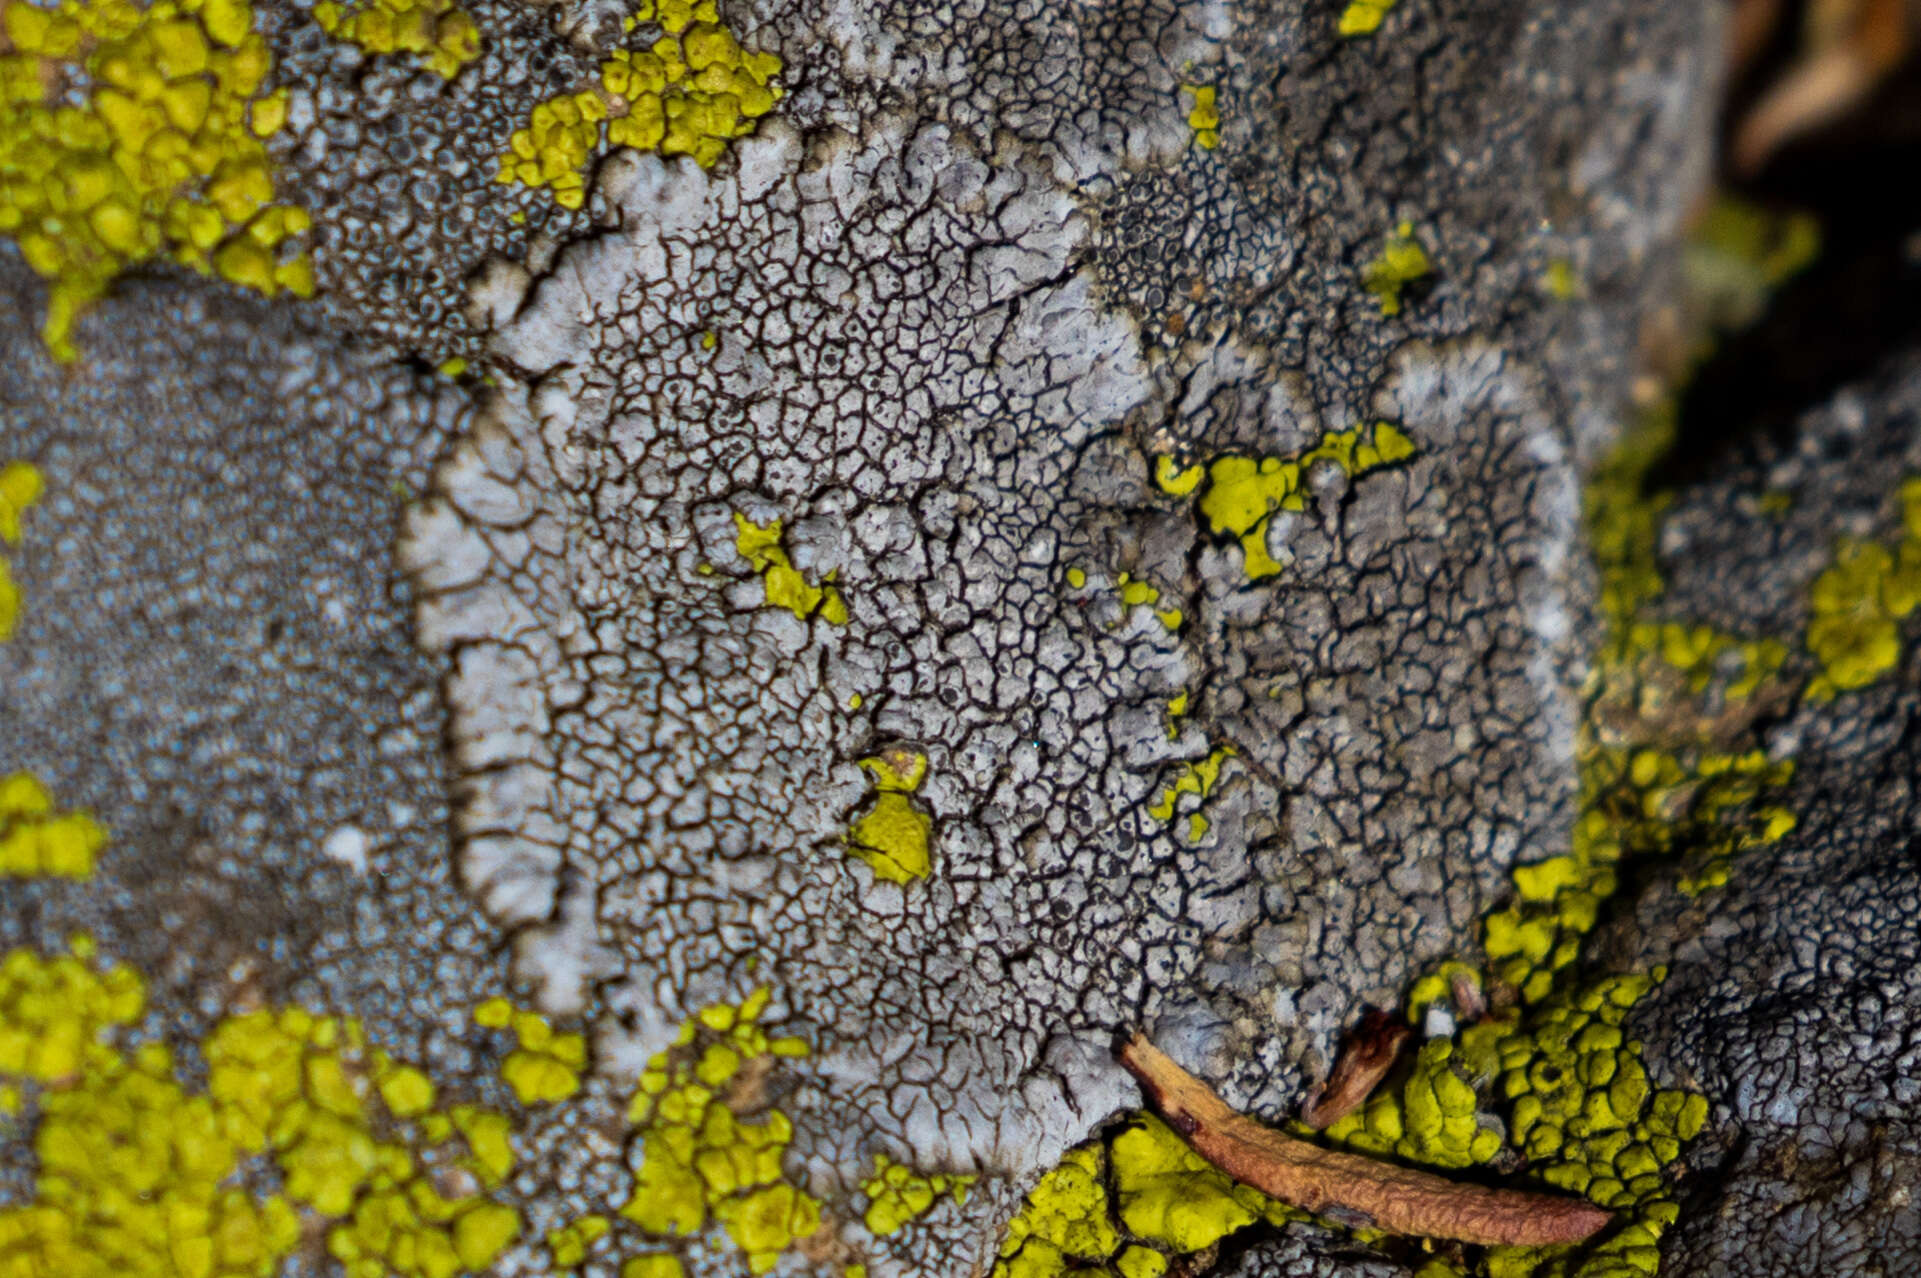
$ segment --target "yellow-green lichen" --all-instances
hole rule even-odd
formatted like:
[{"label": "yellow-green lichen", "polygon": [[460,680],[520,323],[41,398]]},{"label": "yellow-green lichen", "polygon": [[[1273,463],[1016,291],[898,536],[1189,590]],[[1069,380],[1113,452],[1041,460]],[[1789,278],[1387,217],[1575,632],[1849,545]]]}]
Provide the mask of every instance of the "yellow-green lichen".
[{"label": "yellow-green lichen", "polygon": [[[1204,801],[1217,784],[1223,763],[1237,752],[1230,744],[1215,748],[1206,758],[1183,765],[1173,783],[1164,789],[1160,798],[1148,808],[1149,815],[1158,821],[1166,822],[1172,820],[1183,795],[1194,795],[1198,801]],[[1210,825],[1197,803],[1189,814],[1189,841],[1199,841],[1205,834]]]},{"label": "yellow-green lichen", "polygon": [[1412,441],[1391,423],[1378,422],[1327,433],[1313,448],[1293,457],[1224,456],[1204,465],[1183,468],[1165,455],[1157,461],[1156,481],[1165,493],[1181,497],[1200,489],[1199,508],[1214,534],[1228,533],[1241,540],[1246,574],[1252,581],[1281,572],[1283,566],[1270,555],[1267,545],[1268,524],[1275,511],[1297,512],[1305,508],[1304,484],[1307,471],[1317,463],[1331,462],[1353,477],[1412,457],[1416,450]]},{"label": "yellow-green lichen", "polygon": [[1433,268],[1427,253],[1417,238],[1412,223],[1404,221],[1384,238],[1382,249],[1363,269],[1362,282],[1364,290],[1376,298],[1382,316],[1387,319],[1398,315],[1403,308],[1402,293],[1407,286],[1430,275]]},{"label": "yellow-green lichen", "polygon": [[451,79],[466,65],[480,56],[480,34],[472,18],[451,0],[374,0],[348,8],[332,0],[323,0],[313,8],[313,19],[327,34],[376,55],[403,53],[415,56],[444,79]]},{"label": "yellow-green lichen", "polygon": [[761,577],[767,606],[786,608],[802,621],[817,616],[831,625],[845,625],[848,619],[845,603],[833,583],[831,574],[822,586],[811,585],[792,563],[782,543],[782,521],[775,519],[763,527],[736,512],[737,551]]},{"label": "yellow-green lichen", "polygon": [[876,791],[869,806],[855,819],[848,835],[848,852],[868,865],[879,879],[902,885],[927,876],[931,869],[931,818],[921,802],[912,797],[926,778],[927,756],[917,751],[898,748],[858,761],[873,780]]},{"label": "yellow-green lichen", "polygon": [[888,1236],[928,1212],[944,1194],[958,1204],[965,1201],[967,1190],[976,1181],[974,1176],[939,1173],[924,1175],[882,1154],[876,1154],[874,1174],[862,1182],[861,1189],[869,1201],[862,1218],[869,1232],[877,1236]]},{"label": "yellow-green lichen", "polygon": [[[1660,973],[1609,977],[1553,994],[1531,1007],[1468,1026],[1450,1038],[1429,1039],[1397,1081],[1326,1131],[1330,1140],[1424,1164],[1456,1168],[1489,1162],[1505,1145],[1524,1155],[1531,1174],[1550,1186],[1580,1194],[1620,1214],[1619,1224],[1593,1245],[1581,1248],[1493,1248],[1478,1271],[1507,1278],[1549,1275],[1614,1278],[1651,1273],[1644,1263],[1679,1211],[1662,1170],[1706,1121],[1705,1098],[1651,1086],[1637,1044],[1621,1030],[1629,1009],[1660,979]],[[1505,1142],[1494,1116],[1505,1114]]]},{"label": "yellow-green lichen", "polygon": [[[1116,582],[1123,608],[1142,606],[1152,607],[1161,600],[1161,591],[1150,583],[1134,579],[1128,573],[1122,572]],[[1169,633],[1178,631],[1184,619],[1184,612],[1178,608],[1153,608],[1154,615]]]},{"label": "yellow-green lichen", "polygon": [[732,140],[750,134],[757,119],[771,111],[781,92],[774,79],[782,67],[777,54],[745,50],[721,22],[715,0],[641,0],[624,26],[630,32],[647,23],[662,32],[647,48],[619,49],[600,67],[600,84],[538,104],[527,126],[513,132],[497,180],[549,188],[560,206],[578,209],[585,201],[585,168],[603,146],[690,155],[703,167],[712,167]]},{"label": "yellow-green lichen", "polygon": [[19,772],[0,776],[0,881],[10,877],[56,877],[81,880],[91,877],[96,856],[107,840],[107,832],[86,812],[56,812],[51,795],[34,775]]},{"label": "yellow-green lichen", "polygon": [[1899,491],[1903,517],[1903,536],[1895,546],[1850,539],[1838,545],[1833,563],[1819,575],[1811,586],[1807,647],[1823,669],[1808,687],[1807,696],[1818,701],[1867,686],[1896,668],[1901,654],[1900,624],[1921,604],[1921,475],[1906,479]]},{"label": "yellow-green lichen", "polygon": [[34,271],[52,285],[42,337],[61,361],[76,357],[71,335],[75,318],[124,268],[163,256],[271,296],[284,289],[302,297],[312,293],[311,265],[294,240],[309,224],[304,211],[277,204],[264,140],[285,120],[284,99],[258,93],[272,61],[246,0],[157,0],[145,8],[131,0],[64,0],[50,6],[18,0],[0,0],[0,223]]},{"label": "yellow-green lichen", "polygon": [[815,1232],[821,1221],[819,1202],[782,1179],[781,1159],[794,1134],[786,1115],[766,1105],[761,1091],[768,1073],[781,1059],[805,1056],[808,1047],[798,1038],[770,1038],[757,1022],[771,999],[763,986],[738,1005],[714,1004],[685,1022],[672,1048],[655,1055],[643,1072],[629,1108],[639,1159],[632,1196],[618,1211],[646,1233],[666,1237],[691,1237],[717,1222],[742,1252],[753,1274],[767,1273],[792,1243]]},{"label": "yellow-green lichen", "polygon": [[620,1278],[684,1278],[685,1270],[680,1258],[670,1253],[651,1253],[628,1258],[620,1269]]},{"label": "yellow-green lichen", "polygon": [[1549,297],[1557,301],[1572,301],[1581,294],[1581,282],[1573,263],[1567,259],[1558,257],[1549,261],[1540,278],[1541,288]]},{"label": "yellow-green lichen", "polygon": [[585,1039],[580,1033],[556,1033],[543,1015],[527,1010],[517,1009],[505,998],[493,998],[482,1003],[474,1010],[474,1022],[488,1029],[512,1029],[519,1046],[502,1063],[501,1074],[523,1105],[535,1105],[566,1099],[579,1090],[581,1073],[586,1059]]},{"label": "yellow-green lichen", "polygon": [[1179,89],[1193,100],[1186,120],[1194,133],[1194,144],[1209,151],[1219,145],[1220,118],[1217,106],[1217,88],[1210,85],[1182,84]]},{"label": "yellow-green lichen", "polygon": [[1343,38],[1352,38],[1371,34],[1378,30],[1387,15],[1399,0],[1350,0],[1340,15],[1337,30]]},{"label": "yellow-green lichen", "polygon": [[[469,1168],[482,1185],[497,1184],[506,1169],[454,1134],[506,1120],[468,1107],[432,1113],[433,1087],[423,1074],[368,1046],[356,1022],[292,1009],[229,1016],[199,1045],[208,1078],[205,1094],[192,1095],[179,1083],[170,1050],[155,1042],[128,1049],[115,1040],[144,1014],[145,984],[132,968],[95,964],[92,944],[80,938],[69,955],[49,958],[21,949],[0,958],[0,1082],[24,1090],[37,1163],[33,1200],[0,1210],[0,1274],[100,1278],[137,1274],[190,1274],[200,1278],[267,1278],[307,1235],[320,1236],[350,1278],[443,1278],[486,1270],[519,1232],[518,1214],[471,1191],[447,1196],[444,1169]],[[280,1189],[272,1194],[235,1187],[245,1163],[264,1154],[275,1163]]]},{"label": "yellow-green lichen", "polygon": [[605,1215],[589,1214],[549,1232],[546,1241],[554,1266],[558,1269],[571,1269],[583,1263],[595,1243],[610,1232],[611,1222]]},{"label": "yellow-green lichen", "polygon": [[[22,519],[25,513],[38,499],[43,489],[43,481],[39,470],[29,463],[14,461],[0,468],[0,544],[18,545],[22,534]],[[8,641],[17,626],[21,600],[20,592],[11,575],[11,563],[5,555],[0,555],[0,642]]]},{"label": "yellow-green lichen", "polygon": [[992,1278],[1057,1278],[1066,1274],[1154,1278],[1168,1270],[1168,1256],[1200,1252],[1259,1219],[1278,1224],[1302,1214],[1239,1184],[1206,1163],[1156,1116],[1138,1113],[1111,1135],[1069,1151],[1030,1193],[1022,1209],[1010,1222]]}]

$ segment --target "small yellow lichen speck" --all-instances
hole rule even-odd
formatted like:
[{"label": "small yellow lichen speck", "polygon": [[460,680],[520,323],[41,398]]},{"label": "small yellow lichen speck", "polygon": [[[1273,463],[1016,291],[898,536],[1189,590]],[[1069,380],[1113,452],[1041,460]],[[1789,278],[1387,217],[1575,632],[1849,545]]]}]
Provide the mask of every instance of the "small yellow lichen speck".
[{"label": "small yellow lichen speck", "polygon": [[1182,84],[1180,90],[1192,98],[1193,103],[1186,120],[1195,133],[1195,145],[1210,151],[1219,145],[1220,137],[1219,129],[1220,118],[1217,106],[1217,88],[1210,85]]},{"label": "small yellow lichen speck", "polygon": [[762,578],[767,606],[786,608],[802,621],[817,616],[832,625],[845,625],[848,619],[845,603],[831,579],[818,586],[811,584],[793,564],[782,543],[782,522],[777,519],[763,527],[736,512],[737,551]]},{"label": "small yellow lichen speck", "polygon": [[[737,1006],[722,1004],[706,1008],[683,1024],[674,1046],[652,1057],[641,1076],[627,1114],[636,1131],[635,1155],[639,1158],[632,1195],[618,1211],[646,1233],[663,1237],[692,1235],[717,1222],[745,1255],[752,1274],[766,1273],[796,1240],[812,1234],[821,1224],[820,1203],[782,1179],[782,1158],[794,1132],[784,1113],[767,1107],[759,1093],[767,1073],[782,1059],[806,1055],[806,1043],[794,1038],[771,1039],[758,1023],[771,998],[763,986]],[[661,1264],[657,1257],[641,1257],[649,1267]]]},{"label": "small yellow lichen speck", "polygon": [[86,812],[56,812],[50,794],[33,775],[21,772],[0,776],[0,879],[11,877],[56,877],[82,880],[91,877],[95,856],[107,841],[107,832]]},{"label": "small yellow lichen speck", "polygon": [[330,35],[377,55],[400,53],[413,54],[444,79],[451,79],[480,54],[480,34],[472,18],[451,0],[377,0],[349,9],[333,0],[323,0],[312,9],[315,22]]},{"label": "small yellow lichen speck", "polygon": [[586,199],[584,168],[601,145],[692,156],[701,167],[712,167],[733,140],[751,133],[755,120],[771,111],[781,93],[774,81],[782,66],[777,54],[746,51],[721,22],[715,0],[641,0],[624,26],[630,32],[643,23],[655,24],[663,34],[646,48],[616,50],[600,70],[600,84],[538,104],[527,126],[513,133],[496,179],[550,189],[561,207],[580,208]]},{"label": "small yellow lichen speck", "polygon": [[1338,19],[1338,33],[1346,39],[1371,34],[1378,30],[1388,13],[1395,7],[1397,0],[1350,0]]},{"label": "small yellow lichen speck", "polygon": [[926,877],[931,869],[931,819],[922,804],[912,797],[926,777],[927,761],[923,753],[897,748],[859,761],[875,783],[873,803],[854,821],[848,836],[848,852],[871,867],[877,878],[901,885]]},{"label": "small yellow lichen speck", "polygon": [[283,289],[303,297],[313,292],[311,265],[292,239],[308,228],[305,212],[277,204],[263,140],[284,117],[284,104],[259,93],[272,61],[246,0],[158,0],[144,7],[131,0],[63,0],[54,8],[19,0],[0,2],[0,233],[13,237],[29,267],[52,284],[42,335],[52,353],[64,362],[77,356],[71,337],[75,317],[126,267],[163,256],[271,296]]},{"label": "small yellow lichen speck", "polygon": [[1433,267],[1427,253],[1417,238],[1412,223],[1403,221],[1384,240],[1380,253],[1367,264],[1363,271],[1363,289],[1376,298],[1382,316],[1387,319],[1398,315],[1403,308],[1402,293],[1407,285],[1431,275]]},{"label": "small yellow lichen speck", "polygon": [[[1232,746],[1226,745],[1217,748],[1201,760],[1183,765],[1174,782],[1164,790],[1159,800],[1148,808],[1149,816],[1164,822],[1172,819],[1182,795],[1191,794],[1202,800],[1211,794],[1218,781],[1223,763],[1236,753]],[[1199,841],[1210,827],[1207,819],[1199,810],[1191,811],[1188,836],[1191,841]]]}]

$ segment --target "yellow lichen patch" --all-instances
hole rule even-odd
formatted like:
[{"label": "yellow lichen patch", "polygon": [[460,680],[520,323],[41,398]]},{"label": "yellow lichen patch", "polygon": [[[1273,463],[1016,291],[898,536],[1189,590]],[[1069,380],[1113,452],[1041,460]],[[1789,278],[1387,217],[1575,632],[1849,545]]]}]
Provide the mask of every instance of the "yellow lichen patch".
[{"label": "yellow lichen patch", "polygon": [[1406,286],[1432,274],[1432,264],[1425,250],[1416,237],[1413,225],[1405,221],[1385,237],[1380,253],[1365,266],[1362,278],[1363,288],[1377,299],[1382,317],[1389,318],[1398,315],[1403,308],[1402,294]]},{"label": "yellow lichen patch", "polygon": [[1350,0],[1339,17],[1338,32],[1342,37],[1351,38],[1371,34],[1378,30],[1388,13],[1394,8],[1398,0]]},{"label": "yellow lichen patch", "polygon": [[1187,716],[1190,706],[1190,693],[1184,689],[1166,701],[1167,730],[1168,740],[1178,740],[1181,720]]},{"label": "yellow lichen patch", "polygon": [[1153,1278],[1168,1271],[1168,1256],[1200,1252],[1259,1219],[1278,1224],[1304,1215],[1236,1182],[1203,1161],[1158,1116],[1135,1114],[1112,1136],[1071,1150],[1041,1180],[1010,1224],[992,1278],[1056,1278],[1070,1274]]},{"label": "yellow lichen patch", "polygon": [[107,840],[107,832],[86,812],[56,812],[50,794],[33,775],[22,772],[0,776],[0,878],[45,876],[81,880],[91,877],[95,857]]},{"label": "yellow lichen patch", "polygon": [[1216,99],[1217,91],[1215,86],[1208,85],[1182,84],[1179,89],[1193,100],[1186,120],[1195,133],[1195,145],[1210,150],[1218,146],[1220,139],[1219,129],[1220,121]]},{"label": "yellow lichen patch", "polygon": [[1832,699],[1837,693],[1866,687],[1894,669],[1901,654],[1900,625],[1921,601],[1921,476],[1907,478],[1900,490],[1905,534],[1894,548],[1871,542],[1847,540],[1838,547],[1833,563],[1818,576],[1811,587],[1807,647],[1822,666],[1822,673],[1812,681],[1806,695],[1816,701]]},{"label": "yellow lichen patch", "polygon": [[604,1215],[590,1214],[548,1233],[547,1244],[554,1266],[558,1269],[571,1269],[583,1263],[594,1243],[607,1234],[611,1228],[611,1222]]},{"label": "yellow lichen patch", "polygon": [[1238,538],[1243,548],[1245,571],[1251,581],[1279,573],[1283,566],[1268,553],[1267,534],[1273,512],[1305,509],[1304,482],[1308,469],[1320,462],[1331,462],[1353,477],[1405,460],[1416,454],[1413,442],[1391,423],[1378,422],[1327,433],[1316,446],[1294,457],[1223,456],[1205,465],[1181,469],[1166,456],[1157,461],[1156,482],[1169,495],[1183,496],[1203,486],[1198,507],[1215,534],[1228,533]]},{"label": "yellow lichen patch", "polygon": [[[17,545],[22,533],[22,517],[41,495],[43,483],[39,470],[29,463],[14,461],[0,469],[0,544]],[[9,639],[17,626],[20,608],[20,592],[11,575],[11,564],[5,555],[0,555],[0,643]]]},{"label": "yellow lichen patch", "polygon": [[[1539,1180],[1623,1214],[1620,1225],[1585,1249],[1494,1248],[1479,1272],[1515,1278],[1552,1272],[1598,1278],[1645,1273],[1656,1242],[1678,1213],[1661,1168],[1677,1159],[1682,1145],[1698,1133],[1708,1112],[1704,1097],[1652,1088],[1637,1045],[1621,1029],[1629,1009],[1660,978],[1658,974],[1612,977],[1552,996],[1530,1009],[1467,1027],[1451,1037],[1427,1041],[1397,1086],[1382,1089],[1363,1107],[1327,1129],[1327,1139],[1429,1165],[1459,1167],[1488,1162],[1506,1145],[1520,1153]],[[1506,1115],[1506,1142],[1493,1118],[1498,1109]]]},{"label": "yellow lichen patch", "polygon": [[10,545],[18,545],[22,534],[22,519],[26,511],[37,502],[44,489],[44,481],[38,468],[29,463],[15,460],[0,468],[0,541]]},{"label": "yellow lichen patch", "polygon": [[714,1004],[684,1023],[674,1045],[650,1059],[628,1109],[638,1137],[629,1159],[639,1158],[632,1196],[618,1211],[649,1235],[688,1237],[717,1222],[746,1257],[751,1273],[766,1273],[796,1240],[812,1234],[821,1224],[820,1203],[782,1179],[782,1158],[793,1133],[786,1115],[767,1106],[763,1092],[766,1077],[781,1059],[806,1055],[806,1043],[794,1038],[770,1038],[758,1023],[771,998],[763,986],[738,1005]]},{"label": "yellow lichen patch", "polygon": [[475,1023],[490,1029],[512,1029],[520,1045],[503,1061],[501,1074],[523,1105],[543,1104],[565,1099],[578,1091],[586,1057],[585,1037],[578,1033],[556,1033],[545,1017],[528,1010],[516,1009],[504,998],[493,998],[479,1005],[474,1012]]},{"label": "yellow lichen patch", "polygon": [[1021,1211],[1010,1222],[992,1278],[1047,1278],[1094,1269],[1118,1251],[1122,1241],[1110,1217],[1111,1207],[1105,1183],[1106,1154],[1103,1146],[1097,1143],[1070,1150],[1055,1167],[1048,1171],[1030,1193]]},{"label": "yellow lichen patch", "polygon": [[[1148,808],[1150,817],[1163,822],[1172,820],[1182,795],[1191,794],[1203,801],[1211,793],[1218,781],[1221,768],[1227,759],[1236,753],[1232,746],[1221,746],[1199,761],[1183,765],[1173,784],[1164,789],[1160,799]],[[1205,835],[1210,824],[1197,806],[1190,814],[1189,839],[1196,842]]]},{"label": "yellow lichen patch", "polygon": [[869,807],[855,820],[848,834],[848,852],[868,865],[880,879],[902,885],[927,876],[931,869],[931,818],[923,804],[911,797],[926,778],[926,755],[908,749],[895,749],[858,761],[874,781],[876,792]]},{"label": "yellow lichen patch", "polygon": [[679,1257],[668,1253],[651,1253],[644,1255],[631,1257],[624,1262],[620,1271],[620,1278],[684,1278],[685,1271]]},{"label": "yellow lichen patch", "polygon": [[1203,1161],[1160,1118],[1144,1115],[1130,1122],[1111,1142],[1108,1153],[1116,1193],[1118,1216],[1126,1232],[1136,1239],[1159,1243],[1178,1255],[1201,1250],[1262,1217],[1270,1203],[1261,1193],[1235,1182]]},{"label": "yellow lichen patch", "polygon": [[1771,761],[1761,750],[1733,753],[1702,750],[1608,749],[1585,743],[1580,758],[1581,800],[1569,854],[1515,870],[1516,900],[1484,919],[1484,944],[1497,976],[1530,1000],[1541,998],[1554,986],[1555,973],[1572,962],[1605,901],[1618,887],[1618,865],[1626,858],[1686,854],[1688,868],[1681,886],[1696,891],[1725,882],[1731,859],[1740,852],[1774,842],[1793,828],[1793,817],[1782,808],[1758,802],[1786,785],[1793,772],[1792,760]]},{"label": "yellow lichen patch", "polygon": [[[422,1154],[452,1137],[431,1132],[432,1085],[417,1071],[367,1048],[355,1022],[289,1009],[226,1018],[200,1044],[209,1079],[205,1095],[192,1095],[179,1083],[170,1051],[153,1042],[128,1050],[113,1039],[143,1013],[145,985],[131,968],[94,966],[85,940],[57,959],[17,949],[0,961],[0,1085],[28,1083],[37,1165],[33,1200],[0,1210],[0,1273],[69,1278],[118,1278],[130,1274],[190,1274],[200,1278],[268,1278],[310,1230],[319,1229],[350,1278],[443,1278],[486,1269],[519,1231],[516,1212],[473,1195],[445,1198],[426,1173]],[[265,1153],[276,1162],[281,1189],[271,1195],[234,1186],[244,1160]]]},{"label": "yellow lichen patch", "polygon": [[23,0],[0,2],[0,232],[13,237],[30,267],[52,285],[42,336],[57,359],[76,357],[70,334],[77,314],[128,266],[164,256],[271,296],[284,289],[304,297],[312,292],[311,265],[292,240],[309,225],[304,211],[277,205],[263,140],[285,114],[258,93],[272,60],[245,0],[158,0],[144,7],[131,0],[63,0],[49,8]]},{"label": "yellow lichen patch", "polygon": [[782,522],[777,519],[763,527],[737,513],[735,519],[737,530],[736,550],[761,577],[767,606],[786,608],[802,620],[817,616],[832,625],[844,625],[849,620],[845,604],[830,576],[822,586],[811,585],[793,565],[782,544]]},{"label": "yellow lichen patch", "polygon": [[313,8],[314,21],[329,35],[377,55],[401,53],[413,55],[445,79],[452,79],[462,68],[480,55],[479,31],[472,18],[451,0],[373,0],[350,9],[332,0],[325,0]]},{"label": "yellow lichen patch", "polygon": [[[1122,572],[1116,583],[1123,609],[1139,606],[1153,606],[1161,600],[1161,591],[1150,583],[1133,579],[1128,573]],[[1184,614],[1180,608],[1153,608],[1154,615],[1169,633],[1177,631],[1183,622]]]},{"label": "yellow lichen patch", "polygon": [[1541,289],[1551,298],[1557,301],[1572,301],[1581,294],[1581,281],[1572,262],[1565,258],[1556,258],[1551,260],[1543,270],[1540,280]]},{"label": "yellow lichen patch", "polygon": [[946,1194],[957,1204],[965,1202],[967,1189],[977,1178],[971,1175],[922,1174],[881,1154],[876,1154],[874,1174],[862,1182],[861,1190],[870,1200],[862,1218],[869,1232],[877,1236],[891,1235],[930,1210],[939,1198]]},{"label": "yellow lichen patch", "polygon": [[693,157],[702,167],[711,167],[725,151],[728,143],[751,132],[757,119],[771,111],[781,93],[774,81],[782,66],[777,54],[745,50],[721,21],[714,0],[642,0],[624,26],[630,33],[642,24],[656,25],[661,35],[645,48],[619,49],[600,67],[600,83],[538,105],[526,127],[513,133],[496,179],[550,189],[561,206],[578,209],[585,201],[585,168],[603,145]]}]

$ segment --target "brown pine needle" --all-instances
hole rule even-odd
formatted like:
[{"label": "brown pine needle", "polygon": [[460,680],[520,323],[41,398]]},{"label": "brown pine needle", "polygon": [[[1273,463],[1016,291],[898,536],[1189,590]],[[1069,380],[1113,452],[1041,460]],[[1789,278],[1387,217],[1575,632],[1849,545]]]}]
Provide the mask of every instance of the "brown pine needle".
[{"label": "brown pine needle", "polygon": [[1455,1240],[1479,1245],[1540,1245],[1584,1241],[1609,1222],[1611,1214],[1581,1199],[1453,1182],[1433,1174],[1321,1147],[1286,1135],[1232,1110],[1209,1088],[1136,1033],[1119,1052],[1118,1059],[1140,1082],[1148,1100],[1203,1159],[1233,1178],[1282,1201],[1317,1213],[1335,1209],[1365,1215],[1373,1226],[1398,1234]]},{"label": "brown pine needle", "polygon": [[1412,1029],[1397,1017],[1370,1007],[1355,1028],[1346,1036],[1326,1082],[1311,1094],[1301,1110],[1302,1121],[1316,1130],[1323,1130],[1365,1102],[1393,1065],[1412,1035]]}]

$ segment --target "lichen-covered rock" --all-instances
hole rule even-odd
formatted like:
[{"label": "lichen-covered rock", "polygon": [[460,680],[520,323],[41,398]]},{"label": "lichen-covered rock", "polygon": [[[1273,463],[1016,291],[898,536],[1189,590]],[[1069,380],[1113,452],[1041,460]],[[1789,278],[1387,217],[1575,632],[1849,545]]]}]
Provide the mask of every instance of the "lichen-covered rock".
[{"label": "lichen-covered rock", "polygon": [[[1724,886],[1685,892],[1686,872],[1657,874],[1601,950],[1634,967],[1667,963],[1671,975],[1637,1007],[1630,1028],[1644,1038],[1651,1074],[1712,1098],[1705,1135],[1688,1156],[1687,1205],[1670,1247],[1671,1272],[1696,1276],[1905,1272],[1921,1265],[1921,1128],[1917,1068],[1921,1068],[1921,862],[1916,859],[1916,705],[1921,673],[1911,601],[1921,597],[1921,440],[1921,364],[1910,354],[1808,414],[1790,439],[1747,445],[1678,499],[1663,521],[1660,560],[1669,581],[1668,607],[1735,632],[1775,637],[1798,650],[1783,677],[1810,680],[1811,695],[1766,726],[1762,740],[1771,757],[1792,764],[1792,776],[1771,798],[1796,819],[1779,843],[1731,861]],[[1836,566],[1886,561],[1883,572],[1836,571]],[[1832,638],[1842,622],[1852,641]]]},{"label": "lichen-covered rock", "polygon": [[[425,1248],[495,1272],[936,1274],[991,1268],[1020,1197],[1137,1096],[1109,1055],[1115,1030],[1140,1025],[1238,1104],[1280,1114],[1325,1067],[1340,1028],[1476,938],[1514,869],[1568,852],[1580,789],[1575,743],[1596,585],[1583,551],[1579,481],[1625,419],[1639,320],[1704,171],[1716,14],[1654,3],[1396,6],[1360,41],[1329,7],[1136,0],[1113,4],[474,4],[262,5],[276,76],[260,127],[281,200],[307,207],[318,307],[305,313],[170,278],[136,282],[81,316],[71,374],[33,348],[39,294],[12,289],[5,446],[46,478],[11,569],[24,619],[0,655],[0,767],[28,769],[112,832],[89,885],[38,883],[0,913],[8,942],[51,952],[79,925],[150,979],[154,1026],[188,1052],[180,1074],[117,1045],[94,1063],[166,1079],[168,1114],[197,1109],[194,1057],[237,1035],[262,1057],[320,1061],[264,1099],[218,1074],[204,1103],[256,1126],[312,1239],[359,1277]],[[1177,1176],[1171,1139],[1117,1172],[1130,1237],[1205,1246],[1265,1211],[1217,1187],[1218,1212],[1170,1226],[1178,1185],[1127,1198],[1128,1175]],[[1117,1267],[1167,1263],[1062,1197],[1056,1233],[1110,1232]],[[474,360],[461,389],[382,360]],[[263,1004],[314,1009],[284,1034],[233,1020]],[[261,1207],[264,1255],[295,1246],[281,1213]],[[1318,1244],[1258,1262],[1329,1274]],[[444,1115],[411,1073],[461,1095]],[[38,1075],[3,1108],[39,1106]]]}]

